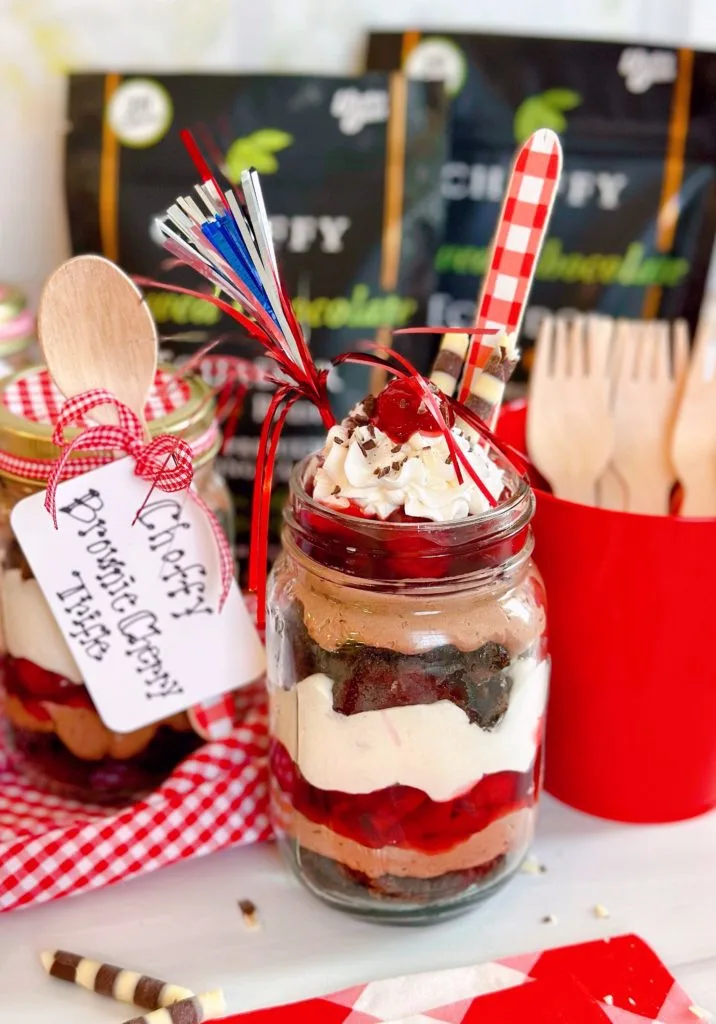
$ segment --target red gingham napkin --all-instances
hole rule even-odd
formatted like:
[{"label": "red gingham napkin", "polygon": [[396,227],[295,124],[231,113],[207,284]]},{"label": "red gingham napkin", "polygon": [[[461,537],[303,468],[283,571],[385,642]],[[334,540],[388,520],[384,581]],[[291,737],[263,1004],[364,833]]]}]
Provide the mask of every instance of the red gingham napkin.
[{"label": "red gingham napkin", "polygon": [[119,811],[64,800],[37,792],[14,772],[0,743],[0,910],[9,910],[96,888],[148,872],[185,858],[200,856],[229,846],[258,841],[270,837],[265,767],[267,747],[265,694],[263,684],[256,684],[239,693],[239,724],[228,739],[205,744],[196,754],[185,760],[161,787],[144,800]]},{"label": "red gingham napkin", "polygon": [[289,1024],[293,1021],[309,1021],[313,1024],[430,1024],[518,1024],[676,1024],[694,1024],[698,1020],[692,1002],[653,951],[635,934],[499,960],[475,966],[407,976],[361,985],[320,998],[226,1018],[223,1024]]}]

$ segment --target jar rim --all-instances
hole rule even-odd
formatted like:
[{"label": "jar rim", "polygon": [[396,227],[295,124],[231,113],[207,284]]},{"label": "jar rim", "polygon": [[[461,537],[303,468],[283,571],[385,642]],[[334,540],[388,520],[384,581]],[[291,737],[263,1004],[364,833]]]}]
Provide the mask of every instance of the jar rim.
[{"label": "jar rim", "polygon": [[354,585],[370,586],[372,581],[389,589],[426,586],[433,592],[438,586],[461,587],[475,581],[494,578],[496,574],[509,575],[530,557],[532,550],[530,523],[535,507],[534,494],[527,481],[517,476],[514,491],[507,499],[483,513],[448,522],[392,522],[358,517],[323,505],[309,496],[303,483],[312,455],[296,464],[291,475],[289,500],[284,511],[284,546],[298,550],[319,573],[338,572]]},{"label": "jar rim", "polygon": [[408,532],[434,536],[458,530],[463,527],[489,527],[494,524],[498,530],[511,513],[515,513],[515,522],[509,525],[516,530],[530,522],[534,513],[535,502],[533,489],[526,478],[516,473],[517,487],[509,498],[476,515],[470,515],[458,520],[449,520],[441,522],[393,522],[376,518],[362,519],[316,501],[306,490],[304,485],[305,471],[310,463],[319,453],[315,452],[306,456],[294,465],[289,482],[290,490],[309,511],[314,511],[339,524],[348,524],[357,531],[364,525],[372,531],[385,531],[385,536],[399,537]]}]

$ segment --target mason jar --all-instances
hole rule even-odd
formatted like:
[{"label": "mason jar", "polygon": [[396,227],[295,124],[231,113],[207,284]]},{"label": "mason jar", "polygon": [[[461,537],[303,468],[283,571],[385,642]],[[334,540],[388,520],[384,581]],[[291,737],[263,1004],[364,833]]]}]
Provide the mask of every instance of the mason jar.
[{"label": "mason jar", "polygon": [[319,505],[306,493],[306,462],[294,471],[283,536],[283,552],[269,579],[267,625],[272,815],[282,850],[303,884],[332,906],[372,917],[417,922],[460,911],[502,885],[516,870],[529,848],[534,830],[541,783],[541,757],[549,673],[543,583],[532,559],[533,494],[519,477],[512,494],[493,510],[459,522],[414,524],[358,518]]},{"label": "mason jar", "polygon": [[[77,666],[11,528],[9,518],[13,506],[24,497],[45,487],[50,469],[59,452],[51,441],[53,425],[62,403],[44,368],[35,367],[0,381],[0,641],[2,684],[4,691],[4,731],[14,764],[29,780],[46,791],[95,803],[120,802],[133,799],[159,784],[179,762],[203,742],[186,712],[129,733],[121,734],[110,731],[99,718]],[[194,485],[232,539],[233,514],[230,493],[214,467],[221,441],[210,388],[195,376],[176,381],[170,368],[160,367],[144,413],[152,435],[169,434],[186,439],[194,455]],[[77,452],[68,461],[68,476],[83,468],[76,460],[96,457],[98,453]]]},{"label": "mason jar", "polygon": [[0,378],[31,365],[36,357],[36,329],[35,318],[28,306],[24,294],[18,289],[10,285],[0,284]]}]

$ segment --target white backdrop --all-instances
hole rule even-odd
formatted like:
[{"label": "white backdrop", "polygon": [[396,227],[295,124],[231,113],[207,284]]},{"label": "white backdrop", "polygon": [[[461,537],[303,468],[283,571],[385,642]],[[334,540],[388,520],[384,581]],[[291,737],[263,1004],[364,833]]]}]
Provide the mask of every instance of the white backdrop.
[{"label": "white backdrop", "polygon": [[0,0],[0,280],[16,281],[35,295],[44,276],[67,252],[62,192],[63,72],[69,68],[109,70],[185,70],[192,69],[344,72],[359,68],[365,31],[371,27],[463,28],[693,44],[699,48],[716,47],[716,0],[387,0]]}]

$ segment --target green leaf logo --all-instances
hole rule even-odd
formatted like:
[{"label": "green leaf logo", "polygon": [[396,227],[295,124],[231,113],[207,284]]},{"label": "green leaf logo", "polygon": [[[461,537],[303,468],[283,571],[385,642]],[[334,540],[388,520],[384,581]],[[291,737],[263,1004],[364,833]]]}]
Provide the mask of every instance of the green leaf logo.
[{"label": "green leaf logo", "polygon": [[555,88],[525,99],[517,109],[514,119],[514,137],[519,145],[540,128],[548,128],[560,133],[567,129],[567,120],[563,113],[574,109],[582,103],[582,96],[577,92],[564,88]]},{"label": "green leaf logo", "polygon": [[256,131],[249,135],[235,140],[228,149],[225,161],[225,172],[230,181],[235,184],[239,182],[243,170],[253,167],[261,174],[273,174],[280,168],[275,154],[289,147],[294,141],[294,136],[279,129],[266,128]]}]

